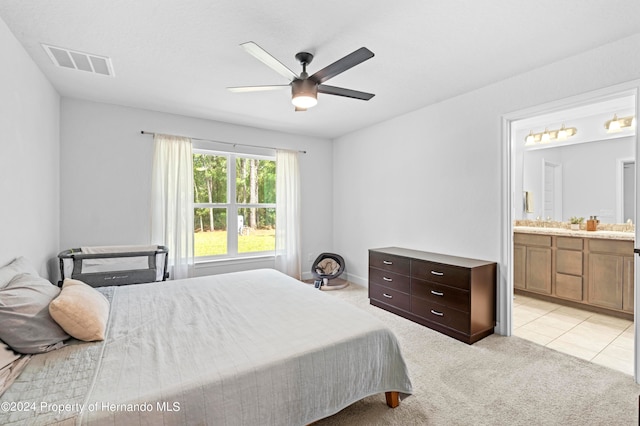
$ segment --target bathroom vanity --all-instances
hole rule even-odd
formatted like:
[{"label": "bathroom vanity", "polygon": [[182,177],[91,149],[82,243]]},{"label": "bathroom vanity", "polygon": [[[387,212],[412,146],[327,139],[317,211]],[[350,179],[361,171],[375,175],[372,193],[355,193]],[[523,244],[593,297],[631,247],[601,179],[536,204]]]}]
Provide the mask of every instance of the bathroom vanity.
[{"label": "bathroom vanity", "polygon": [[571,229],[515,226],[514,231],[514,292],[567,305],[591,310],[633,320],[634,304],[634,232],[569,230]]}]

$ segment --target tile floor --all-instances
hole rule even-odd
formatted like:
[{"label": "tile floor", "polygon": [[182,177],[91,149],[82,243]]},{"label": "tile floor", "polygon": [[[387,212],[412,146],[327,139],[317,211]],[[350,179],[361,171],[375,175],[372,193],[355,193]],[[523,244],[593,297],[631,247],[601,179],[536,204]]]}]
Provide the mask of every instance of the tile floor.
[{"label": "tile floor", "polygon": [[514,335],[539,344],[628,374],[633,376],[633,345],[634,339],[633,322],[626,320],[555,304],[520,295],[515,295],[513,307]]}]

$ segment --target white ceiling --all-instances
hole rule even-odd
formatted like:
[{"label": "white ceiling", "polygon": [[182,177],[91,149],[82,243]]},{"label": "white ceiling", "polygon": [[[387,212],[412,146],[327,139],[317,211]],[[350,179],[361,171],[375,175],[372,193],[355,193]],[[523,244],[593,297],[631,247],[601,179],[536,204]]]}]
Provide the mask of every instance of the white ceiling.
[{"label": "white ceiling", "polygon": [[[636,0],[484,0],[406,0],[398,2],[375,0],[310,2],[303,0],[190,0],[186,1],[154,0],[1,0],[0,16],[62,96],[105,102],[294,133],[333,138],[416,109],[504,79],[640,32],[640,1]],[[330,80],[328,84],[377,94],[371,101],[363,101],[320,94],[318,105],[305,113],[294,112],[288,91],[279,91],[237,94],[226,91],[227,86],[287,84],[286,80],[238,47],[240,43],[254,41],[297,73],[301,69],[293,55],[302,50],[316,55],[308,69],[309,75],[364,45],[375,53],[375,57]],[[111,57],[116,77],[112,78],[54,66],[40,43]]]}]

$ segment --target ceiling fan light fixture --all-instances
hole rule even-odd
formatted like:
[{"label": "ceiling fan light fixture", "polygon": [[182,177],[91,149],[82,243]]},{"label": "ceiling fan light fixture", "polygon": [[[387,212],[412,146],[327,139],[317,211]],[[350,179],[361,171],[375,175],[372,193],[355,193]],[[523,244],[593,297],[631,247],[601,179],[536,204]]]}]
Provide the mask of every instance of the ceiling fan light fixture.
[{"label": "ceiling fan light fixture", "polygon": [[292,104],[299,108],[307,109],[317,105],[317,84],[309,80],[304,79],[294,80],[291,84],[292,88]]}]

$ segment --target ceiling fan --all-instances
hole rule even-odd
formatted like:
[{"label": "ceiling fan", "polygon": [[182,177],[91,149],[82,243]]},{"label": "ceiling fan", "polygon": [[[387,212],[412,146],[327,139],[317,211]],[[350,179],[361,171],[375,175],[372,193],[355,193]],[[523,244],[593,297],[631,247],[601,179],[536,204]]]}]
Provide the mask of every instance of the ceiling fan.
[{"label": "ceiling fan", "polygon": [[364,46],[347,55],[310,76],[307,73],[306,68],[313,58],[313,54],[306,52],[299,52],[294,56],[302,64],[302,72],[299,76],[255,43],[250,41],[240,45],[250,54],[289,80],[290,84],[284,85],[250,86],[236,87],[227,87],[231,92],[250,92],[274,90],[278,90],[291,87],[292,93],[292,101],[296,111],[303,111],[317,104],[317,93],[321,93],[346,97],[363,100],[370,100],[374,94],[322,84],[327,80],[369,59],[375,55]]}]

